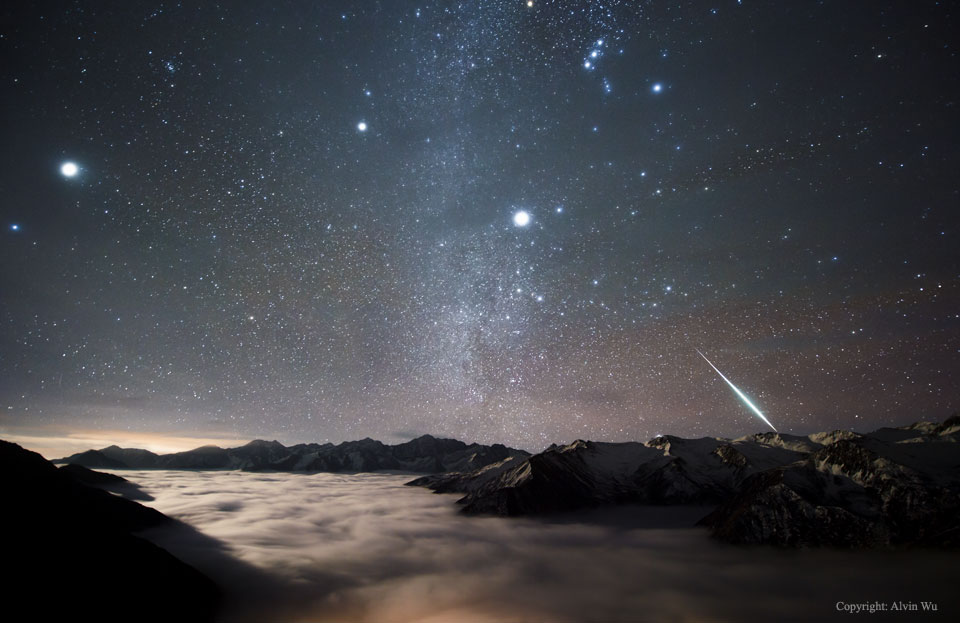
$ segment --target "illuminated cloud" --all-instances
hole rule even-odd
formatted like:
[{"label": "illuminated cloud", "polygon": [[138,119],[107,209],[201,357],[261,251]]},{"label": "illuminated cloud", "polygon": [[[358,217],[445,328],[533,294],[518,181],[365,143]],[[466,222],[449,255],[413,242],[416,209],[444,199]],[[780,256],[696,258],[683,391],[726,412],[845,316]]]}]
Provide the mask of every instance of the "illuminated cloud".
[{"label": "illuminated cloud", "polygon": [[[816,618],[814,613],[829,610],[837,599],[835,576],[821,572],[825,569],[842,570],[848,595],[907,593],[922,585],[931,596],[948,596],[954,559],[949,555],[893,553],[887,556],[851,557],[844,552],[820,551],[790,553],[736,549],[713,543],[702,529],[665,529],[693,524],[704,509],[618,509],[589,512],[548,522],[526,519],[458,515],[455,495],[440,495],[402,485],[409,477],[381,474],[362,475],[217,472],[122,472],[156,498],[150,505],[191,524],[221,544],[167,534],[159,543],[217,580],[227,578],[235,608],[229,620],[275,618],[290,620],[345,620],[362,622],[547,620],[563,622],[631,620],[744,620],[762,613],[765,620]],[[268,573],[275,583],[253,582],[210,549],[225,547],[243,562]]]}]

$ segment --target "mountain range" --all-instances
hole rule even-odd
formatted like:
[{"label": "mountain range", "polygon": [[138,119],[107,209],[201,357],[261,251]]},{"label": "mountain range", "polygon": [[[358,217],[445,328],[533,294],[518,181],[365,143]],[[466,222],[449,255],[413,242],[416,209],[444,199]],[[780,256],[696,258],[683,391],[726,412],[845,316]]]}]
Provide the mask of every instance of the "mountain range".
[{"label": "mountain range", "polygon": [[644,443],[605,443],[580,440],[527,457],[513,456],[473,471],[424,476],[407,484],[465,495],[457,502],[469,514],[530,515],[617,504],[677,505],[710,505],[716,508],[697,523],[709,527],[716,538],[732,543],[792,546],[960,545],[960,416],[955,415],[942,423],[921,422],[901,428],[885,428],[866,434],[838,431],[801,436],[770,432],[733,439],[710,438],[688,439],[662,435]]},{"label": "mountain range", "polygon": [[732,543],[795,546],[960,545],[960,444],[960,414],[939,423],[921,422],[898,428],[882,428],[869,434],[838,430],[802,436],[771,432],[731,439],[706,437],[693,440],[667,435],[640,442],[609,443],[580,440],[532,454],[497,444],[487,446],[428,436],[392,446],[371,439],[333,444],[300,444],[287,447],[275,441],[256,440],[238,448],[201,447],[191,451],[160,455],[145,450],[110,447],[76,454],[53,462],[104,468],[225,469],[321,472],[351,472],[391,470],[428,474],[406,484],[444,493],[460,493],[461,511],[468,514],[537,515],[622,504],[703,506],[714,509],[697,522],[719,539]]},{"label": "mountain range", "polygon": [[139,469],[236,469],[250,471],[359,472],[389,470],[419,473],[467,472],[511,458],[527,458],[529,453],[496,444],[487,446],[425,435],[404,443],[390,446],[369,438],[337,444],[306,443],[287,447],[276,441],[255,440],[241,447],[224,449],[216,446],[206,446],[183,452],[159,455],[147,450],[111,446],[97,450],[90,450],[52,461],[59,464],[74,464],[90,468]]}]

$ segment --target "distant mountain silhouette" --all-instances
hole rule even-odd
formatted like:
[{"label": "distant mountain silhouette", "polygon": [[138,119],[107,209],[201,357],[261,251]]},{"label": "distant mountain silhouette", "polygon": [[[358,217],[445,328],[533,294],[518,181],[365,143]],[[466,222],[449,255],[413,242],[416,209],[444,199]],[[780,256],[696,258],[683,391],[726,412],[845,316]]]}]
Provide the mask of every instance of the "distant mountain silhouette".
[{"label": "distant mountain silhouette", "polygon": [[204,446],[190,451],[161,455],[139,449],[126,449],[115,446],[80,453],[54,461],[93,468],[172,469],[238,469],[250,471],[358,472],[382,470],[391,470],[427,473],[474,470],[510,457],[526,458],[528,453],[498,444],[487,446],[425,435],[408,442],[390,446],[372,439],[344,442],[340,444],[298,444],[288,448],[276,441],[255,440],[241,447],[225,449],[215,446]]},{"label": "distant mountain silhouette", "polygon": [[844,430],[801,436],[767,432],[737,439],[657,437],[644,444],[578,441],[525,458],[514,456],[473,471],[430,475],[407,483],[441,492],[463,492],[463,512],[505,515],[529,515],[625,503],[667,505],[717,505],[699,524],[710,527],[715,537],[732,543],[853,547],[906,544],[960,546],[960,445],[960,416],[955,415],[942,423],[918,423],[900,428],[884,428],[866,435]]},{"label": "distant mountain silhouette", "polygon": [[7,441],[0,441],[0,482],[3,498],[3,511],[0,515],[0,530],[4,536],[4,609],[35,620],[211,620],[219,601],[219,589],[202,574],[134,533],[173,521],[160,512],[86,484],[121,485],[108,475],[75,468],[58,469],[39,455]]},{"label": "distant mountain silhouette", "polygon": [[81,466],[105,468],[122,468],[126,466],[124,462],[110,457],[104,452],[110,448],[107,448],[102,451],[94,450],[90,450],[73,455],[67,460],[60,461],[58,462],[69,463]]}]

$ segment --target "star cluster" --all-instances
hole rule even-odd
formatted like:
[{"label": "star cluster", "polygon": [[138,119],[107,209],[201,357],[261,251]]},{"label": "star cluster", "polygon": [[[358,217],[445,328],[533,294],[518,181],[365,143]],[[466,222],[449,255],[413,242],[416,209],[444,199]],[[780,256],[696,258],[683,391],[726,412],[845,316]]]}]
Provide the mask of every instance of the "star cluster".
[{"label": "star cluster", "polygon": [[128,3],[112,8],[80,2],[36,3],[8,10],[0,29],[4,127],[0,253],[0,399],[4,427],[97,427],[317,441],[370,437],[391,441],[424,433],[538,449],[554,441],[647,439],[657,433],[736,436],[760,428],[696,352],[700,348],[785,432],[874,427],[945,415],[958,406],[960,331],[957,252],[958,70],[950,5],[900,3],[660,3],[485,0],[481,2]]}]

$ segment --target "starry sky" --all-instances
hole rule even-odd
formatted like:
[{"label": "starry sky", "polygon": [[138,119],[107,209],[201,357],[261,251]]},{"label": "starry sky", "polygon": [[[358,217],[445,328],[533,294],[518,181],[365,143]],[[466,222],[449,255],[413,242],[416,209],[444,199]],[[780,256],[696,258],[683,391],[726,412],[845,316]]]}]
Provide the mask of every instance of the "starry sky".
[{"label": "starry sky", "polygon": [[564,1],[537,0],[278,2],[35,2],[3,7],[0,31],[3,143],[0,171],[0,430],[9,437],[112,430],[174,436],[321,442],[372,437],[392,444],[424,433],[532,449],[574,439],[645,440],[657,434],[738,436],[768,429],[697,353],[698,348],[783,432],[873,428],[947,416],[958,407],[960,337],[957,7],[949,2]]}]

